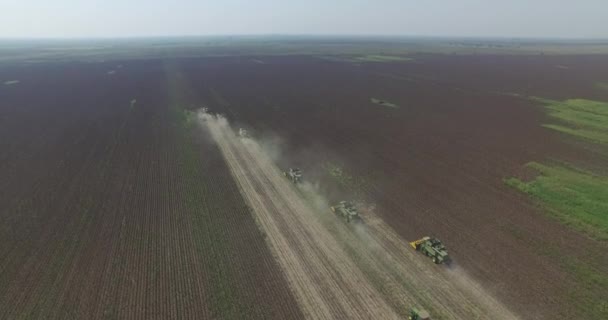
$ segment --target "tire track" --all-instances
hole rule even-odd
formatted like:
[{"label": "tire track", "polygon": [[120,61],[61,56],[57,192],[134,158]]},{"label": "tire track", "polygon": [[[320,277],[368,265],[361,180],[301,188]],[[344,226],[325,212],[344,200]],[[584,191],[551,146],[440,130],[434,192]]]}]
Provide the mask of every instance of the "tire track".
[{"label": "tire track", "polygon": [[283,270],[304,314],[309,318],[318,319],[342,318],[347,319],[397,319],[398,315],[385,300],[322,225],[315,219],[314,214],[294,190],[289,187],[267,158],[261,156],[261,152],[254,143],[241,144],[224,120],[216,121],[208,115],[203,115],[213,138],[218,144],[244,196],[251,207],[273,253]]},{"label": "tire track", "polygon": [[435,319],[518,319],[513,314],[488,294],[459,268],[451,270],[434,265],[406,246],[407,242],[400,238],[394,231],[372,212],[367,212],[365,217],[366,225],[362,228],[352,228],[323,212],[328,210],[326,204],[314,208],[304,198],[313,193],[305,190],[297,191],[280,173],[258,144],[251,139],[239,139],[224,118],[201,114],[200,118],[219,147],[244,197],[251,208],[261,230],[265,233],[268,245],[285,274],[291,289],[306,317],[314,319],[390,319],[405,315],[408,307],[419,305],[429,308]]}]

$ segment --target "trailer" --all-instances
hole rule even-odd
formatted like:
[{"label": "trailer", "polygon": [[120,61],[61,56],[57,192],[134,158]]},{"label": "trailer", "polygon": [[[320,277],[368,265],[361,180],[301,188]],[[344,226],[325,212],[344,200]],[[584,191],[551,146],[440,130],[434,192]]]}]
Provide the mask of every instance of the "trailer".
[{"label": "trailer", "polygon": [[418,240],[410,242],[410,245],[416,250],[424,254],[432,259],[434,263],[439,264],[449,264],[451,261],[447,250],[441,241],[437,239],[426,236]]}]

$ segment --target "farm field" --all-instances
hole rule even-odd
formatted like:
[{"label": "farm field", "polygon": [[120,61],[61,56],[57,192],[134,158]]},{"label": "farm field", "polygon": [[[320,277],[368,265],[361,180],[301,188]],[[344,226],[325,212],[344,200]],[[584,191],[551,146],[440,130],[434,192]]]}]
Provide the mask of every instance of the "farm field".
[{"label": "farm field", "polygon": [[[594,85],[608,75],[604,56],[465,56],[419,55],[412,58],[415,62],[358,64],[321,60],[311,57],[255,57],[265,61],[264,65],[251,63],[249,58],[217,58],[214,64],[191,60],[184,67],[204,106],[231,119],[234,127],[244,127],[258,133],[257,140],[269,146],[269,154],[281,154],[275,159],[280,168],[299,166],[330,203],[349,198],[366,203],[403,239],[415,239],[428,234],[440,237],[449,247],[458,264],[513,310],[526,310],[527,318],[544,319],[566,317],[581,313],[594,317],[606,316],[606,305],[598,299],[606,289],[606,243],[582,233],[547,214],[544,207],[505,183],[505,179],[515,176],[531,180],[536,173],[525,164],[532,162],[563,162],[605,174],[606,152],[543,126],[552,120],[542,105],[526,96],[560,100],[581,98],[608,102],[608,95]],[[401,108],[378,108],[369,97],[381,97]]]},{"label": "farm field", "polygon": [[[301,314],[234,183],[217,147],[200,139],[193,141],[170,98],[164,64],[157,62],[131,62],[114,75],[108,77],[106,65],[66,65],[44,66],[15,71],[23,80],[21,84],[1,93],[0,132],[2,147],[0,205],[1,232],[0,319],[118,319],[221,318],[225,319],[260,318],[300,318]],[[268,303],[280,298],[281,304]]]},{"label": "farm field", "polygon": [[[604,108],[608,94],[602,84],[608,82],[608,55],[473,55],[413,54],[405,56],[370,54],[357,58],[350,55],[329,60],[326,55],[252,55],[131,59],[70,63],[55,61],[0,66],[0,113],[0,318],[165,319],[169,318],[240,319],[404,318],[410,306],[426,307],[437,319],[562,319],[581,315],[593,319],[608,316],[608,304],[600,299],[608,289],[608,245],[602,236],[594,236],[549,214],[541,198],[529,197],[512,186],[535,182],[541,168],[574,166],[599,177],[595,185],[605,186],[608,154],[605,149],[603,119],[590,119],[571,110],[550,109],[542,101],[600,101],[592,108]],[[452,267],[437,266],[406,243],[427,235],[436,236],[446,244],[454,261]],[[361,228],[348,225],[332,215],[328,205],[349,199],[359,204],[364,222]],[[564,118],[593,122],[594,141],[567,132]],[[280,171],[300,166],[306,183],[294,188]],[[238,139],[238,127],[248,129],[252,138]]]},{"label": "farm field", "polygon": [[428,263],[404,245],[404,241],[371,211],[367,210],[363,219],[365,224],[347,227],[327,213],[329,206],[310,184],[304,183],[297,192],[275,167],[267,152],[255,141],[249,138],[242,139],[237,136],[224,118],[202,113],[201,120],[217,142],[258,222],[269,241],[270,246],[285,272],[306,316],[318,319],[336,318],[361,319],[397,319],[407,317],[408,306],[424,304],[427,309],[432,311],[435,319],[465,319],[469,317],[500,319],[515,319],[517,318],[485,292],[464,273],[455,267],[448,270],[430,270]]}]

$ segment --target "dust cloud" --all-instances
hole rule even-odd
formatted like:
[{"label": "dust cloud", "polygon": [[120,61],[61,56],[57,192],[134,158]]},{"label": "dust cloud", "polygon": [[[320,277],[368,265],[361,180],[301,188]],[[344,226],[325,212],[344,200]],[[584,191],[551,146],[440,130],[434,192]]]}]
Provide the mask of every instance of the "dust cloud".
[{"label": "dust cloud", "polygon": [[405,317],[410,307],[422,307],[430,311],[433,319],[518,319],[515,315],[479,285],[462,269],[435,265],[427,258],[418,253],[375,213],[374,204],[359,203],[364,222],[348,224],[329,211],[330,203],[322,194],[319,184],[309,180],[295,186],[285,177],[275,163],[284,163],[282,152],[283,141],[277,136],[255,134],[256,139],[239,137],[236,131],[224,117],[200,111],[197,115],[202,125],[219,147],[243,196],[251,208],[256,222],[263,233],[269,246],[304,314],[310,319],[395,319]]}]

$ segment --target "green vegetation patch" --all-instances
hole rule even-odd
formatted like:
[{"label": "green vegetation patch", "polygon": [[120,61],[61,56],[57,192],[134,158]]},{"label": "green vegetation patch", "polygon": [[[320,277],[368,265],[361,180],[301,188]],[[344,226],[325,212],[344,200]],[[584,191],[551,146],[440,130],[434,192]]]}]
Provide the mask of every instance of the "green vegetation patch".
[{"label": "green vegetation patch", "polygon": [[[600,175],[565,164],[557,164],[549,165],[532,162],[526,166],[535,170],[538,174],[535,179],[528,181],[512,178],[506,179],[505,183],[527,194],[541,203],[548,213],[563,223],[600,241],[608,241],[608,176]],[[597,319],[604,319],[608,313],[608,304],[601,299],[608,286],[608,276],[598,267],[604,264],[598,260],[602,254],[588,248],[580,248],[588,258],[580,259],[567,255],[548,244],[537,241],[534,245],[540,254],[552,257],[564,271],[571,275],[577,284],[568,290],[571,301],[577,301],[577,308],[582,318]],[[544,127],[588,141],[602,147],[608,142],[608,103],[584,99],[570,99],[562,101],[533,97],[532,100],[545,106],[552,123],[543,124]]]},{"label": "green vegetation patch", "polygon": [[387,107],[394,108],[398,108],[400,107],[396,104],[389,102],[385,100],[375,98],[371,98],[370,101],[374,104]]},{"label": "green vegetation patch", "polygon": [[[602,249],[585,252],[585,261],[565,254],[556,245],[548,240],[536,239],[533,241],[528,241],[528,235],[520,228],[514,225],[506,226],[506,230],[521,241],[525,241],[538,255],[547,257],[554,263],[558,265],[566,272],[571,275],[578,286],[574,287],[569,287],[568,292],[570,301],[578,301],[574,307],[578,310],[580,319],[608,319],[608,301],[604,301],[603,297],[603,293],[608,291],[608,276],[600,269],[604,264],[601,259],[604,253]],[[590,258],[596,262],[590,263],[586,260]]]},{"label": "green vegetation patch", "polygon": [[597,84],[596,82],[596,87],[600,89],[608,91],[608,82],[598,82]]},{"label": "green vegetation patch", "polygon": [[522,181],[516,178],[505,179],[506,184],[516,188],[521,191],[546,204],[549,213],[555,216],[562,222],[601,240],[608,240],[608,177],[599,176],[576,168],[564,166],[550,166],[532,162],[526,165],[536,170],[540,173],[534,180],[527,182]]},{"label": "green vegetation patch", "polygon": [[8,80],[10,81],[6,81],[5,80],[4,85],[14,85],[20,83],[20,81],[18,80]]},{"label": "green vegetation patch", "polygon": [[577,282],[581,284],[584,289],[577,292],[570,292],[573,301],[581,301],[581,305],[578,308],[580,313],[583,318],[596,319],[606,319],[608,316],[608,302],[602,298],[603,293],[607,292],[608,288],[608,276],[604,273],[586,264],[571,258],[562,259],[562,267],[566,269],[569,273],[573,274]]},{"label": "green vegetation patch", "polygon": [[409,61],[413,59],[411,58],[402,56],[380,55],[365,55],[363,56],[358,56],[353,58],[353,61],[360,62],[388,62]]},{"label": "green vegetation patch", "polygon": [[345,62],[356,63],[366,63],[373,62],[377,63],[396,62],[402,62],[414,60],[412,58],[403,56],[394,55],[372,54],[366,55],[332,55],[322,56],[320,57],[328,60]]},{"label": "green vegetation patch", "polygon": [[593,142],[605,144],[608,143],[608,103],[604,102],[582,99],[570,99],[563,101],[558,101],[540,98],[533,98],[533,100],[544,104],[549,113],[549,116],[559,121],[559,123],[553,124],[543,124],[544,127],[581,138],[589,140]]}]

